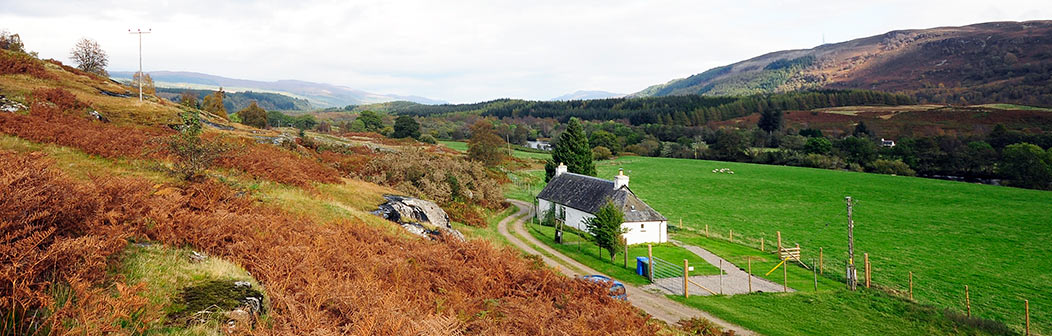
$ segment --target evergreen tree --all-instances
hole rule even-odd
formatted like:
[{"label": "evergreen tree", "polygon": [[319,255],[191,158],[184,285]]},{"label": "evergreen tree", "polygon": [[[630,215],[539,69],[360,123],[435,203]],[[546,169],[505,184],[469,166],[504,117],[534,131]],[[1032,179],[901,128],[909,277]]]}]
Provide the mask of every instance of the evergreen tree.
[{"label": "evergreen tree", "polygon": [[865,137],[869,137],[873,135],[872,133],[864,123],[864,122],[860,121],[856,126],[853,132],[853,136],[861,138]]},{"label": "evergreen tree", "polygon": [[396,138],[405,138],[409,137],[414,138],[419,138],[420,134],[420,125],[412,116],[404,115],[398,117],[394,125],[394,129],[391,137]]},{"label": "evergreen tree", "polygon": [[761,113],[760,118],[758,122],[758,127],[762,130],[770,134],[782,128],[783,122],[783,112],[780,110],[766,110]]},{"label": "evergreen tree", "polygon": [[599,248],[607,250],[610,254],[611,262],[614,262],[616,253],[624,247],[624,239],[621,235],[626,231],[620,226],[624,223],[623,214],[612,202],[609,201],[599,209],[593,218],[588,219],[585,224],[592,239]]},{"label": "evergreen tree", "polygon": [[[593,155],[587,139],[579,120],[576,118],[571,118],[565,131],[559,137],[552,151],[552,158],[549,165],[556,166],[560,163],[566,164],[569,172],[585,175],[596,176],[596,169],[593,160]],[[546,180],[549,180],[554,174],[554,168],[549,173],[547,168]]]}]

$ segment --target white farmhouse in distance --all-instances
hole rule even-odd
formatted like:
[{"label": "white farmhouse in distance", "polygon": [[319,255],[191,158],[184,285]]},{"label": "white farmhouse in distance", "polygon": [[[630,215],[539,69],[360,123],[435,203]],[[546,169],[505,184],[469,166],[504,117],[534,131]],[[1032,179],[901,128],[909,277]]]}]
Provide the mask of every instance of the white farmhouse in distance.
[{"label": "white farmhouse in distance", "polygon": [[622,169],[613,181],[567,172],[566,165],[560,164],[556,169],[555,174],[538,196],[537,216],[542,219],[546,213],[554,208],[557,214],[561,213],[565,214],[564,223],[580,230],[587,231],[586,220],[593,218],[595,213],[609,200],[624,214],[624,222],[621,226],[627,231],[624,235],[627,244],[654,243],[668,242],[667,227],[667,219],[638,198],[629,188],[629,177],[623,174]]}]

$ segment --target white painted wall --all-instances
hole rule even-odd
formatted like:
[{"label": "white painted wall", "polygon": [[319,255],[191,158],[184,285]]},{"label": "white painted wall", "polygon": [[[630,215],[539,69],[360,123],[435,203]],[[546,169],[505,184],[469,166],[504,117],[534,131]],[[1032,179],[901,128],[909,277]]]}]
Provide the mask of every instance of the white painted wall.
[{"label": "white painted wall", "polygon": [[[628,229],[624,236],[628,244],[653,243],[662,243],[668,241],[667,226],[667,221],[651,221],[647,222],[627,222],[622,224],[622,228]],[[556,213],[559,213],[560,209],[565,212],[565,224],[586,232],[585,221],[595,216],[591,214],[572,208],[556,204]],[[538,199],[537,217],[538,221],[542,220],[547,212],[549,211],[552,203],[543,199]]]},{"label": "white painted wall", "polygon": [[668,241],[667,228],[667,221],[649,221],[647,222],[627,222],[622,224],[622,228],[627,229],[627,231],[624,235],[627,244],[654,243],[663,243]]}]

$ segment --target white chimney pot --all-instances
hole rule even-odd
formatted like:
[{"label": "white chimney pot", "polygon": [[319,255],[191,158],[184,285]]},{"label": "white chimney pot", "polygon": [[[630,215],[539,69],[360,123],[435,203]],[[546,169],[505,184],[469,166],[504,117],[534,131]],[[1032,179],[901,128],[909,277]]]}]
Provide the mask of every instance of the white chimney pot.
[{"label": "white chimney pot", "polygon": [[557,165],[555,172],[555,176],[558,176],[562,174],[567,172],[567,167],[564,163],[560,163],[558,167]]},{"label": "white chimney pot", "polygon": [[617,176],[615,176],[614,183],[614,189],[617,190],[623,187],[627,187],[629,183],[629,177],[625,175],[623,169],[619,169],[619,172]]}]

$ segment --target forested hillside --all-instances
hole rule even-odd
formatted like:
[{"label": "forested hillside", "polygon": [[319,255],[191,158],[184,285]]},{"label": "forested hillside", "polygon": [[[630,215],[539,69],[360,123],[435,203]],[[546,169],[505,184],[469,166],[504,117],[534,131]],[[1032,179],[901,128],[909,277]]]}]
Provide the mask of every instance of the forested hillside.
[{"label": "forested hillside", "polygon": [[[721,121],[767,110],[802,110],[825,107],[867,105],[901,105],[914,103],[908,96],[871,91],[855,90],[824,90],[770,95],[734,96],[713,97],[694,95],[636,98],[617,98],[590,100],[556,101],[533,101],[506,99],[470,104],[421,105],[417,104],[380,105],[381,110],[389,113],[419,116],[427,116],[463,112],[468,112],[500,118],[513,117],[553,118],[565,121],[572,117],[598,121],[625,120],[634,125],[655,124],[681,126],[699,126],[714,121]],[[370,109],[369,105],[357,109]]]},{"label": "forested hillside", "polygon": [[811,49],[778,51],[651,87],[632,95],[641,97],[701,94],[714,96],[771,93],[813,89],[862,89],[906,93],[920,102],[948,104],[1010,103],[1038,106],[1052,106],[1052,21],[1028,21],[1024,22],[996,22],[956,27],[892,31],[885,34],[819,46]]},{"label": "forested hillside", "polygon": [[[266,110],[281,110],[285,111],[294,110],[309,110],[313,108],[308,100],[275,93],[246,91],[242,92],[225,92],[223,104],[227,111],[238,111],[247,107],[254,101],[262,108]],[[196,90],[176,88],[157,88],[156,90],[159,97],[174,101],[179,101],[179,98],[183,93],[188,92],[196,96],[199,101],[203,101],[204,97],[215,91],[209,90]]]}]

